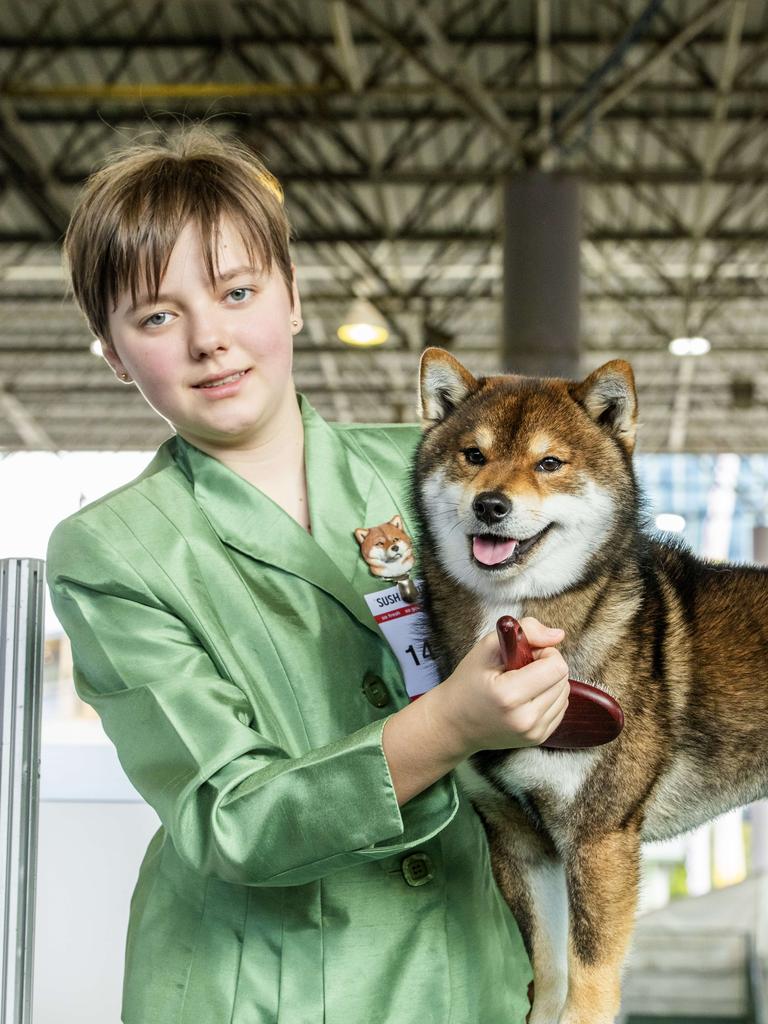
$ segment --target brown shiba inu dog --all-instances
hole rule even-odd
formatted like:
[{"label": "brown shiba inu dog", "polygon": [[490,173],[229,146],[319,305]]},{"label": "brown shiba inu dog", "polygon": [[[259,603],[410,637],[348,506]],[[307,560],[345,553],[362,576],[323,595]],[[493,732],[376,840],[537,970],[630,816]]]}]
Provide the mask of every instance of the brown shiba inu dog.
[{"label": "brown shiba inu dog", "polygon": [[535,985],[531,1024],[610,1024],[620,1006],[620,971],[633,928],[641,841],[670,837],[768,793],[768,689],[763,678],[768,659],[768,571],[704,562],[683,547],[643,533],[632,461],[636,427],[636,397],[631,366],[612,360],[581,382],[511,376],[474,377],[448,353],[430,347],[422,354],[420,410],[425,429],[413,470],[413,503],[421,530],[421,556],[431,640],[443,679],[501,615],[532,616],[566,631],[561,650],[574,677],[604,689],[620,702],[626,719],[622,735],[606,746],[569,751],[534,748],[479,752],[458,769],[487,828],[496,878],[520,925],[534,965]]}]

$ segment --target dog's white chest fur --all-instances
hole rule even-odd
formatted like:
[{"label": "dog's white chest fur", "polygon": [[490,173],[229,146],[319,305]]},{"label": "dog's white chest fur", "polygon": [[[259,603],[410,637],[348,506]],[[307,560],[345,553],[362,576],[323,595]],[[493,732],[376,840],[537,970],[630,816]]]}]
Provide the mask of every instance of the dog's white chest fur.
[{"label": "dog's white chest fur", "polygon": [[[536,748],[514,750],[501,767],[496,770],[496,778],[510,794],[523,797],[527,794],[544,794],[556,803],[558,810],[566,810],[575,799],[590,772],[599,753],[593,748],[569,751],[549,751]],[[468,763],[457,772],[463,787],[474,798],[494,799],[498,801],[500,793]],[[506,613],[520,619],[525,614],[523,603],[507,601],[486,609],[485,620],[477,631],[475,642],[488,633],[495,631],[497,619]]]},{"label": "dog's white chest fur", "polygon": [[[554,804],[558,812],[565,812],[575,800],[584,782],[592,770],[597,753],[593,748],[575,751],[548,751],[533,747],[511,751],[509,755],[494,772],[494,777],[507,793],[525,799],[527,795],[545,796]],[[468,761],[457,767],[457,774],[464,790],[473,799],[482,804],[497,803],[504,798],[496,787]]]}]

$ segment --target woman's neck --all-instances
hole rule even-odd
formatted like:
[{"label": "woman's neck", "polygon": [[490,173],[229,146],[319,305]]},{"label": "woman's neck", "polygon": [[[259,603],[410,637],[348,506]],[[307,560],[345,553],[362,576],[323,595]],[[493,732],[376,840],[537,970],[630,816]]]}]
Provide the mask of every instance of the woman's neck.
[{"label": "woman's neck", "polygon": [[270,422],[268,431],[253,446],[227,449],[218,448],[208,452],[228,467],[264,493],[296,520],[305,529],[310,530],[306,477],[304,461],[304,436],[301,412],[294,392],[291,401],[283,403]]}]

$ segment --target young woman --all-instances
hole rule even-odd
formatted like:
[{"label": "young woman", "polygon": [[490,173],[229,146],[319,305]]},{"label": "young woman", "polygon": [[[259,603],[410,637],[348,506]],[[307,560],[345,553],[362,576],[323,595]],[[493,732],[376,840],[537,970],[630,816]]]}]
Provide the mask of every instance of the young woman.
[{"label": "young woman", "polygon": [[563,635],[530,619],[525,626],[538,658],[519,672],[503,673],[494,634],[480,640],[452,676],[411,703],[397,662],[364,597],[392,584],[371,574],[354,533],[399,517],[405,533],[414,534],[403,508],[416,427],[328,425],[294,389],[291,339],[301,328],[301,310],[279,186],[249,150],[193,128],[171,146],[143,148],[119,155],[88,181],[73,216],[65,243],[76,298],[118,379],[133,383],[174,432],[139,478],[61,522],[50,539],[48,569],[54,607],[72,642],[77,693],[97,710],[131,781],[163,822],[145,854],[131,904],[123,998],[124,1024],[314,1023],[513,1024],[525,1020],[530,967],[518,929],[493,880],[482,824],[455,784],[450,770],[474,750],[539,744],[560,722],[568,699],[567,668],[554,646]]}]

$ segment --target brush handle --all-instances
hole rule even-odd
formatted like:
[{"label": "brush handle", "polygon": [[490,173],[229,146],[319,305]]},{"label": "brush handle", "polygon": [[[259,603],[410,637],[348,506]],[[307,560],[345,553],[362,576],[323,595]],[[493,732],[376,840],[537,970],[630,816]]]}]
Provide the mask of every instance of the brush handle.
[{"label": "brush handle", "polygon": [[[616,700],[598,688],[576,680],[570,680],[570,693],[568,707],[561,722],[553,733],[540,746],[552,749],[574,749],[605,744],[616,738],[623,728],[624,720],[622,709]],[[530,646],[519,622],[511,616],[502,616],[497,622],[497,629],[505,670],[520,669],[534,660]]]}]

